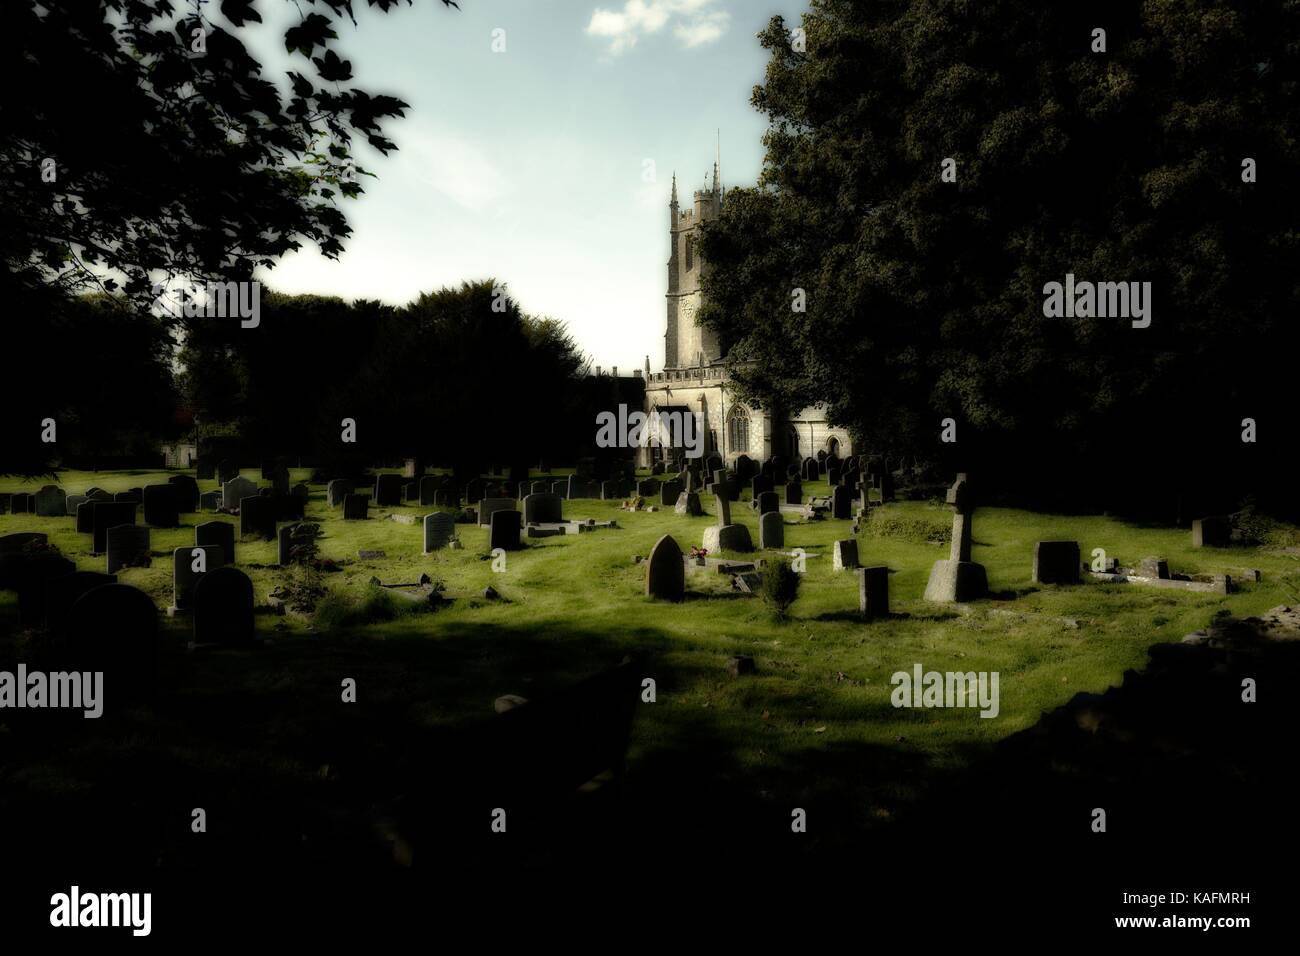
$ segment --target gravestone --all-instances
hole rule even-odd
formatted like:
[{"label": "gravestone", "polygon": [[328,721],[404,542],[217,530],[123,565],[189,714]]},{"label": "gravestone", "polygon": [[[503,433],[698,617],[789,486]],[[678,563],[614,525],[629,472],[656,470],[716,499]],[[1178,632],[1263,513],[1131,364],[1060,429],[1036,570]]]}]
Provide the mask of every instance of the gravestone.
[{"label": "gravestone", "polygon": [[602,500],[621,500],[627,497],[627,486],[624,481],[617,479],[602,481],[600,488],[600,495]]},{"label": "gravestone", "polygon": [[761,475],[754,478],[751,483],[751,495],[754,500],[758,500],[761,494],[774,491],[775,486],[772,477]]},{"label": "gravestone", "polygon": [[436,494],[441,487],[441,481],[440,477],[431,475],[421,477],[419,481],[419,489],[418,498],[420,506],[431,506],[435,504],[436,498]]},{"label": "gravestone", "polygon": [[223,507],[232,512],[238,509],[242,500],[258,494],[257,485],[252,481],[241,476],[237,476],[223,483]]},{"label": "gravestone", "polygon": [[756,499],[757,510],[760,515],[779,510],[780,503],[779,496],[773,491],[766,491],[759,494]]},{"label": "gravestone", "polygon": [[93,534],[94,526],[93,521],[94,507],[101,502],[90,499],[78,506],[76,518],[76,530],[78,533]]},{"label": "gravestone", "polygon": [[666,507],[675,504],[683,489],[682,482],[678,479],[674,478],[665,481],[661,484],[659,489],[660,497],[660,504]]},{"label": "gravestone", "polygon": [[645,479],[638,482],[636,488],[636,494],[641,497],[648,498],[658,497],[660,482],[652,479]]},{"label": "gravestone", "polygon": [[215,464],[209,456],[200,456],[194,463],[196,474],[196,478],[201,481],[212,480],[216,477],[216,468]]},{"label": "gravestone", "polygon": [[5,492],[0,494],[0,515],[7,514],[9,511],[12,494],[11,493]]},{"label": "gravestone", "polygon": [[35,505],[34,496],[29,493],[18,492],[14,493],[10,496],[10,511],[14,514],[27,514],[34,513],[35,509]]},{"label": "gravestone", "polygon": [[786,467],[785,472],[786,481],[794,481],[800,479],[802,474],[802,470],[800,464],[796,463],[792,463]]},{"label": "gravestone", "polygon": [[173,549],[173,611],[188,611],[191,607],[195,586],[201,577],[226,564],[226,555],[219,545],[195,545]]},{"label": "gravestone", "polygon": [[563,500],[559,495],[547,494],[530,494],[523,499],[523,519],[526,524],[539,524],[563,522]]},{"label": "gravestone", "polygon": [[1218,516],[1192,520],[1192,547],[1228,547],[1231,540],[1231,519],[1227,517]]},{"label": "gravestone", "polygon": [[117,583],[117,575],[88,571],[73,571],[71,573],[48,579],[44,582],[45,592],[44,597],[45,623],[49,630],[61,635],[66,634],[66,625],[72,607],[81,596],[94,588]]},{"label": "gravestone", "polygon": [[419,483],[415,481],[410,481],[402,484],[402,499],[404,503],[411,504],[419,504]]},{"label": "gravestone", "polygon": [[868,620],[888,617],[890,613],[889,606],[888,568],[881,566],[857,569],[859,589],[860,613]]},{"label": "gravestone", "polygon": [[200,498],[200,490],[197,482],[193,477],[186,475],[175,475],[168,478],[168,484],[172,486],[178,512],[185,514],[197,512]]},{"label": "gravestone", "polygon": [[122,568],[148,566],[150,562],[151,533],[148,527],[132,525],[119,525],[108,529],[106,536],[107,570],[110,575]]},{"label": "gravestone", "polygon": [[540,480],[531,482],[529,494],[551,494],[551,482],[548,480]]},{"label": "gravestone", "polygon": [[450,488],[445,486],[435,491],[434,502],[434,506],[441,507],[457,508],[460,504],[459,493],[455,488]]},{"label": "gravestone", "polygon": [[227,566],[210,570],[199,579],[193,590],[194,638],[196,644],[216,644],[228,646],[249,646],[255,639],[253,583],[241,570]]},{"label": "gravestone", "polygon": [[315,524],[300,522],[294,522],[280,527],[277,532],[277,562],[282,568],[302,560],[302,554],[296,553],[298,549],[311,545],[315,540],[317,528]]},{"label": "gravestone", "polygon": [[125,502],[100,502],[93,503],[92,509],[93,542],[92,551],[96,554],[106,553],[108,529],[120,525],[134,524],[137,506],[133,503]]},{"label": "gravestone", "polygon": [[796,480],[791,480],[785,486],[785,503],[788,505],[797,505],[802,504],[802,486],[800,482]]},{"label": "gravestone", "polygon": [[816,481],[820,479],[821,475],[821,470],[818,461],[814,458],[804,458],[801,474],[804,481]]},{"label": "gravestone", "polygon": [[283,464],[277,463],[271,470],[269,477],[270,483],[274,493],[280,495],[285,495],[289,494],[290,486],[290,474],[288,468]]},{"label": "gravestone", "polygon": [[740,524],[713,525],[704,530],[703,545],[705,550],[711,553],[721,550],[746,553],[754,550],[747,526]]},{"label": "gravestone", "polygon": [[715,504],[717,523],[719,527],[731,524],[729,502],[725,494],[718,490],[714,484]]},{"label": "gravestone", "polygon": [[343,497],[343,520],[365,520],[368,516],[369,495],[349,493]]},{"label": "gravestone", "polygon": [[376,476],[373,499],[377,507],[392,507],[401,505],[401,499],[403,480],[400,475],[390,474],[383,474]]},{"label": "gravestone", "polygon": [[492,515],[497,511],[506,510],[517,510],[516,499],[500,497],[485,497],[480,500],[478,512],[478,523],[481,527],[490,528]]},{"label": "gravestone", "polygon": [[[465,504],[472,505],[479,502],[484,498],[486,491],[486,482],[479,478],[474,478],[467,483],[465,489]],[[550,487],[546,490],[550,491]]]},{"label": "gravestone", "polygon": [[[89,499],[84,495],[68,495],[65,500],[66,514],[75,518],[77,514],[77,510],[81,504],[85,503]],[[1,509],[0,513],[4,513]]]},{"label": "gravestone", "polygon": [[9,554],[22,552],[47,545],[48,537],[46,533],[40,532],[18,532],[0,536],[0,554]]},{"label": "gravestone", "polygon": [[973,496],[965,473],[960,473],[948,492],[947,501],[954,509],[950,559],[937,561],[933,566],[925,592],[925,600],[946,603],[974,600],[986,596],[988,591],[986,571],[982,565],[971,561],[972,520],[974,508]]},{"label": "gravestone", "polygon": [[784,547],[784,523],[781,513],[774,511],[760,514],[759,523],[759,549],[778,549]]},{"label": "gravestone", "polygon": [[832,464],[826,468],[826,479],[831,486],[838,485],[840,481],[840,468]]},{"label": "gravestone", "polygon": [[143,489],[139,490],[132,489],[123,492],[119,492],[112,496],[111,500],[118,502],[122,502],[131,503],[139,505],[143,504]]},{"label": "gravestone", "polygon": [[341,507],[345,496],[354,493],[355,487],[352,481],[344,479],[335,479],[328,482],[326,492],[328,507],[333,508]]},{"label": "gravestone", "polygon": [[218,483],[224,486],[230,481],[239,476],[239,467],[233,460],[227,459],[223,459],[218,463],[216,473]]},{"label": "gravestone", "polygon": [[205,492],[200,495],[199,504],[200,509],[204,511],[216,511],[221,509],[223,502],[223,492],[219,490],[212,490],[214,491]]},{"label": "gravestone", "polygon": [[1139,562],[1138,575],[1144,577],[1155,579],[1170,579],[1168,560],[1153,556],[1144,558]]},{"label": "gravestone", "polygon": [[733,463],[734,474],[741,483],[748,482],[756,473],[758,469],[752,459],[745,454],[739,454]]},{"label": "gravestone", "polygon": [[56,486],[48,485],[41,488],[33,497],[36,516],[41,517],[64,517],[67,513],[66,494]]},{"label": "gravestone", "polygon": [[676,514],[690,516],[702,516],[703,512],[698,493],[683,491],[679,496],[674,509]]},{"label": "gravestone", "polygon": [[684,598],[685,570],[682,551],[674,539],[669,535],[664,535],[654,544],[647,562],[645,592],[646,596],[679,603]]},{"label": "gravestone", "polygon": [[835,540],[833,547],[833,570],[837,571],[855,569],[859,567],[858,544],[856,539]]},{"label": "gravestone", "polygon": [[310,495],[310,489],[306,483],[296,483],[290,490],[290,496],[303,502],[304,506]]},{"label": "gravestone", "polygon": [[[496,509],[491,512],[491,519],[489,542],[489,548],[493,550],[500,548],[508,551],[520,549],[521,545],[520,535],[522,515],[518,510],[509,509]],[[513,505],[513,499],[502,499],[509,500]]]},{"label": "gravestone", "polygon": [[215,520],[200,524],[195,527],[195,546],[215,546],[220,548],[223,558],[223,563],[236,564],[236,542],[235,527],[233,523],[226,521]]},{"label": "gravestone", "polygon": [[852,518],[853,496],[848,489],[842,486],[834,486],[831,490],[831,517],[835,519],[848,519]]},{"label": "gravestone", "polygon": [[154,686],[156,679],[158,612],[151,598],[144,592],[128,585],[112,583],[86,590],[71,606],[64,624],[70,656],[78,669],[102,671],[107,691],[104,698],[106,708],[111,708],[123,693]]},{"label": "gravestone", "polygon": [[243,498],[239,503],[240,537],[255,535],[265,540],[273,540],[276,535],[277,506],[275,500],[267,496],[256,495]]},{"label": "gravestone", "polygon": [[665,469],[665,465],[663,461],[654,461],[651,466],[651,475],[657,476],[663,474]]},{"label": "gravestone", "polygon": [[427,554],[444,548],[455,535],[454,520],[453,516],[444,512],[437,512],[427,515],[424,519],[423,553]]},{"label": "gravestone", "polygon": [[1080,582],[1080,549],[1077,541],[1041,541],[1035,543],[1033,557],[1032,579],[1033,583],[1052,584],[1076,584]]},{"label": "gravestone", "polygon": [[167,528],[176,527],[179,523],[177,502],[173,487],[169,484],[152,484],[144,487],[143,504],[144,522],[152,527]]}]

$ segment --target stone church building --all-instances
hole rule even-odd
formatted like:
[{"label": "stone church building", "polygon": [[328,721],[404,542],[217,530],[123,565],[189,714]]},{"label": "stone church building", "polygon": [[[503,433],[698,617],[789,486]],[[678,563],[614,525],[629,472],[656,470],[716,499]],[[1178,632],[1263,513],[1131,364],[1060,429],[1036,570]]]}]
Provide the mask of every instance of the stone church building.
[{"label": "stone church building", "polygon": [[[645,412],[650,416],[660,411],[696,413],[704,435],[704,454],[718,453],[728,465],[742,453],[759,462],[775,454],[796,462],[824,451],[843,457],[855,453],[847,430],[830,427],[823,411],[811,407],[795,412],[753,408],[735,399],[729,387],[725,361],[716,333],[697,324],[696,318],[701,305],[700,277],[705,266],[696,249],[699,226],[719,215],[724,199],[715,163],[711,188],[695,191],[693,209],[680,210],[674,175],[670,203],[670,256],[668,261],[667,310],[663,369],[652,373],[648,355],[645,364]],[[642,466],[665,457],[669,452],[652,444],[641,451]]]}]

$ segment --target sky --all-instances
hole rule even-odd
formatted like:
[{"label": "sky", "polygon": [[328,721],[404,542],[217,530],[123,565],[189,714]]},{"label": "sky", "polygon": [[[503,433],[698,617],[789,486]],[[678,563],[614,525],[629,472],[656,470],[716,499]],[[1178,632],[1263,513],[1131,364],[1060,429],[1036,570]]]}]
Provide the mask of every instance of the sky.
[{"label": "sky", "polygon": [[[720,130],[723,185],[753,185],[761,165],[765,120],[749,103],[752,87],[762,80],[767,57],[755,36],[777,12],[795,26],[806,0],[460,0],[460,11],[418,0],[382,15],[358,3],[356,28],[346,18],[337,24],[339,54],[353,63],[354,84],[372,93],[395,94],[411,105],[405,118],[387,122],[386,131],[400,149],[385,157],[360,144],[359,161],[379,179],[364,179],[366,194],[341,205],[354,230],[339,260],[326,259],[310,243],[258,277],[273,289],[402,303],[425,291],[474,279],[496,278],[527,313],[561,319],[594,366],[641,369],[647,355],[656,372],[663,364],[669,193],[674,169],[684,208],[712,171]],[[257,4],[266,24],[239,32],[271,77],[291,63],[280,38],[297,15],[292,4]]]}]

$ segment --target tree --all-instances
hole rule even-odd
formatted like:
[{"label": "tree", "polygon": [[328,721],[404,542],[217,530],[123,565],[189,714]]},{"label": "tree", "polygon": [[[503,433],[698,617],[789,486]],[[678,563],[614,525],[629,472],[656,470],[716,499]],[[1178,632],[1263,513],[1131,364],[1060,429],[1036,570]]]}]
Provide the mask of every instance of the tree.
[{"label": "tree", "polygon": [[[706,321],[731,343],[736,377],[747,397],[799,406],[818,399],[872,451],[919,455],[1027,489],[1049,482],[1063,493],[1114,486],[1120,468],[1163,497],[1190,478],[1209,484],[1266,471],[1265,459],[1297,433],[1286,403],[1299,286],[1294,283],[1300,123],[1296,86],[1284,67],[1293,60],[1300,3],[1257,5],[1232,0],[1109,2],[1069,8],[1005,0],[977,3],[812,1],[802,51],[778,16],[759,37],[772,56],[752,103],[769,117],[763,173],[756,188],[730,192],[721,218],[704,229]],[[1081,280],[1152,282],[1152,325],[1138,330],[1122,319],[1050,319],[1043,316],[1044,285],[1071,273]],[[1245,446],[1239,439],[1244,416],[1270,421],[1272,446]],[[940,421],[949,416],[959,425],[956,445],[940,443]],[[1243,181],[1244,158],[1257,162],[1258,182]],[[794,289],[806,290],[807,312],[790,308]],[[1106,52],[1093,52],[1096,27],[1106,29]],[[954,160],[955,182],[942,176],[946,159]]]}]

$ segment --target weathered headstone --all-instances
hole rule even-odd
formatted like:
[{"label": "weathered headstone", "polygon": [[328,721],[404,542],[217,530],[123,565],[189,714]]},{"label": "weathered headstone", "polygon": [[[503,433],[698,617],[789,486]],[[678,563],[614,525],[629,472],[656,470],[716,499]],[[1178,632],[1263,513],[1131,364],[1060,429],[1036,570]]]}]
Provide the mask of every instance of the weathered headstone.
[{"label": "weathered headstone", "polygon": [[753,550],[752,541],[747,526],[740,524],[713,525],[705,529],[703,540],[703,548],[711,553],[721,550],[737,552],[749,552]]},{"label": "weathered headstone", "polygon": [[[479,501],[478,516],[478,523],[481,527],[490,528],[492,514],[500,510],[517,510],[517,504],[514,498],[494,497],[484,497]],[[551,497],[558,497],[556,494]]]},{"label": "weathered headstone", "polygon": [[216,546],[220,548],[223,556],[223,563],[236,564],[236,537],[234,524],[227,521],[215,520],[200,524],[195,526],[195,545],[200,546]]},{"label": "weathered headstone", "polygon": [[659,490],[660,498],[660,504],[665,507],[675,505],[676,501],[683,490],[683,485],[680,479],[672,478],[661,483]]},{"label": "weathered headstone", "polygon": [[685,587],[685,570],[682,551],[673,538],[665,534],[654,544],[647,562],[645,592],[646,596],[676,602],[683,600]]},{"label": "weathered headstone", "polygon": [[148,566],[150,559],[151,534],[148,527],[132,525],[119,525],[108,529],[106,535],[107,569],[110,575],[122,568]]},{"label": "weathered headstone", "polygon": [[[66,515],[75,517],[79,506],[89,499],[84,495],[68,495],[65,500]],[[0,513],[4,513],[1,509]]]},{"label": "weathered headstone", "polygon": [[831,489],[831,517],[835,519],[851,519],[853,508],[853,495],[848,489],[842,486],[836,486]]},{"label": "weathered headstone", "polygon": [[247,646],[255,641],[253,585],[250,579],[240,570],[227,566],[210,570],[199,579],[193,590],[194,634],[196,644],[217,644],[231,646]]},{"label": "weathered headstone", "polygon": [[152,527],[167,528],[174,528],[179,524],[178,510],[174,488],[169,484],[151,484],[144,488],[143,504],[144,522]]},{"label": "weathered headstone", "polygon": [[400,506],[401,502],[403,480],[402,476],[394,474],[381,474],[376,477],[373,499],[376,506],[381,507],[391,507]]},{"label": "weathered headstone", "polygon": [[335,479],[327,482],[326,494],[328,507],[333,508],[341,507],[345,496],[354,493],[355,487],[352,481],[345,479]]},{"label": "weathered headstone", "polygon": [[135,523],[136,511],[137,506],[133,503],[125,502],[94,502],[92,513],[93,539],[92,551],[96,554],[106,553],[107,543],[107,532],[110,527]]},{"label": "weathered headstone", "polygon": [[988,591],[986,571],[982,565],[971,561],[972,519],[974,508],[973,496],[965,473],[960,473],[948,492],[947,502],[953,506],[954,513],[950,559],[934,562],[925,593],[925,600],[946,603],[974,600],[986,596]]},{"label": "weathered headstone", "polygon": [[679,496],[674,509],[676,514],[691,516],[702,516],[703,512],[698,493],[683,491]]},{"label": "weathered headstone", "polygon": [[859,567],[858,544],[856,539],[835,540],[833,547],[833,570],[838,571],[855,569]]},{"label": "weathered headstone", "polygon": [[252,481],[241,476],[237,476],[223,483],[223,507],[228,510],[233,511],[240,507],[240,502],[245,498],[254,496],[258,494],[257,485]]},{"label": "weathered headstone", "polygon": [[710,490],[714,490],[717,521],[719,527],[731,524],[729,501],[725,493],[717,489],[717,485],[713,485]]},{"label": "weathered headstone", "polygon": [[888,568],[880,566],[857,569],[859,588],[860,613],[868,620],[888,617],[890,613],[889,604]]},{"label": "weathered headstone", "polygon": [[773,491],[766,491],[759,494],[756,499],[756,509],[760,515],[770,512],[778,512],[780,504],[779,496]]},{"label": "weathered headstone", "polygon": [[202,576],[226,564],[226,557],[219,545],[194,545],[173,549],[173,611],[186,611],[190,609],[195,586]]},{"label": "weathered headstone", "polygon": [[465,500],[466,504],[472,505],[479,502],[484,498],[487,488],[487,483],[479,478],[475,478],[466,483],[465,488]]},{"label": "weathered headstone", "polygon": [[774,491],[774,480],[769,476],[760,475],[752,479],[751,486],[751,492],[753,500],[757,500],[761,494]]},{"label": "weathered headstone", "polygon": [[11,494],[10,501],[10,509],[12,514],[27,514],[34,513],[35,509],[35,500],[33,494],[21,492]]},{"label": "weathered headstone", "polygon": [[649,479],[645,479],[637,482],[636,494],[641,497],[648,498],[653,498],[658,497],[659,493],[660,481]]},{"label": "weathered headstone", "polygon": [[93,516],[94,508],[97,502],[88,499],[77,507],[76,516],[76,532],[86,534],[93,534]]},{"label": "weathered headstone", "polygon": [[[512,508],[492,510],[491,514],[490,525],[489,548],[494,550],[500,548],[508,551],[520,549],[521,545],[520,533],[522,516],[520,512]],[[513,505],[513,499],[502,499],[510,501]]]},{"label": "weathered headstone", "polygon": [[1080,582],[1080,549],[1077,541],[1040,541],[1035,543],[1033,558],[1032,581],[1036,583],[1049,584],[1075,584]]},{"label": "weathered headstone", "polygon": [[199,506],[202,511],[216,511],[221,509],[223,502],[223,492],[219,490],[212,490],[214,491],[205,492],[200,495]]},{"label": "weathered headstone", "polygon": [[427,475],[419,478],[419,504],[422,506],[431,506],[435,504],[436,494],[441,487],[442,482],[439,476]]},{"label": "weathered headstone", "polygon": [[277,506],[276,501],[268,496],[255,495],[239,500],[240,537],[255,535],[265,540],[273,540],[276,535]]},{"label": "weathered headstone", "polygon": [[365,520],[368,516],[369,496],[364,494],[347,493],[343,499],[343,520]]},{"label": "weathered headstone", "polygon": [[785,486],[785,503],[789,505],[797,505],[802,504],[802,486],[800,482],[796,480],[790,480]]},{"label": "weathered headstone", "polygon": [[557,523],[564,521],[563,514],[563,500],[559,495],[547,494],[530,494],[523,499],[523,519],[526,524],[534,524]]},{"label": "weathered headstone", "polygon": [[628,497],[626,483],[618,479],[611,479],[602,482],[600,488],[601,499],[606,501],[613,500],[620,500]]},{"label": "weathered headstone", "polygon": [[46,485],[33,495],[36,516],[42,517],[63,517],[67,515],[66,495],[61,489],[53,485]]},{"label": "weathered headstone", "polygon": [[302,560],[299,549],[309,545],[315,540],[317,527],[314,523],[296,522],[281,526],[277,532],[277,562],[282,568]]},{"label": "weathered headstone", "polygon": [[423,552],[427,554],[444,548],[455,535],[455,524],[453,516],[444,512],[435,512],[425,516],[424,521]]},{"label": "weathered headstone", "polygon": [[775,510],[760,514],[759,523],[759,549],[776,549],[784,547],[784,522],[781,514]]},{"label": "weathered headstone", "polygon": [[1161,580],[1170,578],[1170,572],[1167,560],[1153,556],[1144,558],[1139,562],[1138,575],[1144,577]]},{"label": "weathered headstone", "polygon": [[1193,520],[1192,525],[1192,547],[1229,547],[1231,540],[1231,519],[1227,517],[1217,516]]}]

